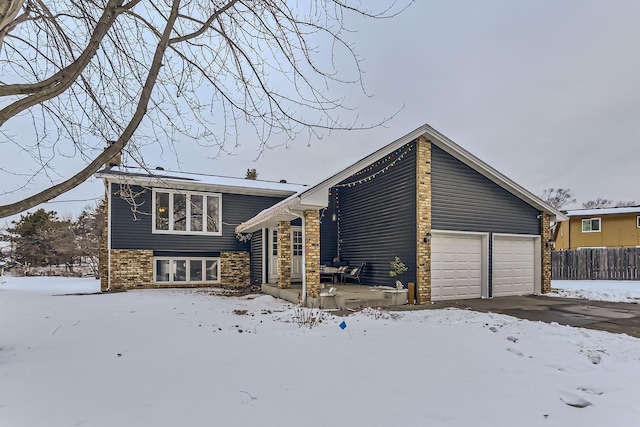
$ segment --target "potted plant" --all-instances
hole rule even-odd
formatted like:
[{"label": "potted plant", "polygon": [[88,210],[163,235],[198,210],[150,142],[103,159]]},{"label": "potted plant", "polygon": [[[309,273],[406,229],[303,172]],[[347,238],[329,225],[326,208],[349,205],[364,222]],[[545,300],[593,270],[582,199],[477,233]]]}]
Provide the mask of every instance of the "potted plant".
[{"label": "potted plant", "polygon": [[[408,271],[408,267],[404,264],[400,257],[396,256],[395,255],[395,259],[390,263],[390,268],[389,275],[392,277],[396,277]],[[403,289],[403,285],[401,281],[397,279],[396,284],[396,288],[399,290]]]}]

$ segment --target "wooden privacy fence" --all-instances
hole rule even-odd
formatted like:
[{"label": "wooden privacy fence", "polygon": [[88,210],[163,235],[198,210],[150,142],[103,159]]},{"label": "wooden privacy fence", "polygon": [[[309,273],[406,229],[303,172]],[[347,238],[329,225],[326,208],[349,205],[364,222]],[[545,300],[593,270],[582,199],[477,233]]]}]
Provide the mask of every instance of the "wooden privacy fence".
[{"label": "wooden privacy fence", "polygon": [[640,248],[615,248],[611,249],[585,249],[556,251],[552,252],[552,278],[559,280],[640,280]]}]

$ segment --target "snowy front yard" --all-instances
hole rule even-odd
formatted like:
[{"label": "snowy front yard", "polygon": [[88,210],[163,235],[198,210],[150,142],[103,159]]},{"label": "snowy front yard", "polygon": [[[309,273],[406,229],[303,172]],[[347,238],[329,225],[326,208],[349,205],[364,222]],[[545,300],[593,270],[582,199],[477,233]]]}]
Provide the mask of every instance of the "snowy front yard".
[{"label": "snowy front yard", "polygon": [[[213,296],[202,290],[150,290],[102,295],[55,296],[51,294],[99,290],[96,281],[87,279],[9,278],[0,288],[0,426],[249,426],[413,426],[569,426],[637,425],[640,413],[636,398],[640,381],[640,340],[627,336],[527,321],[504,316],[451,309],[406,312],[393,319],[371,310],[345,318],[328,317],[318,328],[301,328],[293,321],[294,307],[267,296],[232,298]],[[347,327],[344,331],[337,325],[345,319]]]},{"label": "snowy front yard", "polygon": [[640,300],[640,281],[603,281],[599,280],[585,281],[559,280],[552,281],[552,292],[546,295],[554,297],[577,298],[592,300],[631,303],[638,303]]}]

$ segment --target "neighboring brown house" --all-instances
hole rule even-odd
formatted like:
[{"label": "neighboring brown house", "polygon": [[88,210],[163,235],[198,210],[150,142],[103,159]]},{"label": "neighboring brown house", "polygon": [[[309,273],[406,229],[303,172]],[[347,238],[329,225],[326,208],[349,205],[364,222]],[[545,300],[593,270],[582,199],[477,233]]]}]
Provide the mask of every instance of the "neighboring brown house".
[{"label": "neighboring brown house", "polygon": [[570,210],[565,213],[569,221],[559,223],[556,231],[555,250],[579,249],[584,248],[631,248],[640,247],[640,206],[630,207],[591,209]]}]

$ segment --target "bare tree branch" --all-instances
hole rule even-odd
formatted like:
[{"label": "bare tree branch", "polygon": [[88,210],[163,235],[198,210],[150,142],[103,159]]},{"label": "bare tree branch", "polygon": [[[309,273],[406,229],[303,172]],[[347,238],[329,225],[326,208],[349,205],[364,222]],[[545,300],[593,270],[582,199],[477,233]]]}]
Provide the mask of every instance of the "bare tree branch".
[{"label": "bare tree branch", "polygon": [[[51,187],[20,201],[0,206],[0,217],[11,215],[51,199],[79,185],[122,150],[133,160],[142,164],[147,149],[178,155],[188,142],[211,148],[214,157],[239,145],[240,132],[249,133],[259,156],[266,148],[289,144],[302,134],[313,140],[337,129],[366,129],[382,124],[389,118],[379,117],[361,124],[355,107],[343,95],[351,84],[359,84],[363,92],[361,60],[345,37],[350,31],[345,22],[358,16],[375,19],[392,17],[406,8],[392,0],[375,12],[357,0],[311,0],[303,3],[291,0],[84,0],[6,0],[0,6],[0,66],[3,80],[0,84],[0,142],[14,145],[29,161],[32,174],[24,180],[28,183],[45,176]],[[79,157],[86,165],[69,179],[56,170],[56,158]],[[22,138],[25,112],[30,117],[35,138]],[[13,166],[0,158],[0,173],[9,174]],[[116,141],[105,149],[108,141]]]}]

